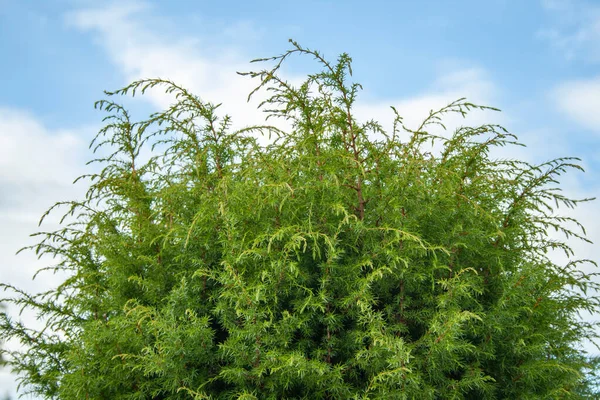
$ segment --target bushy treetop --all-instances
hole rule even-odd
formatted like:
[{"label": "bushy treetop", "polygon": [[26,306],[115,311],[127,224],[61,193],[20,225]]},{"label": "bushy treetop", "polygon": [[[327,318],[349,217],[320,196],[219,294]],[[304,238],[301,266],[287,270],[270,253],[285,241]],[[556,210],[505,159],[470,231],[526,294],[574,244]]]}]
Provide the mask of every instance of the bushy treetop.
[{"label": "bushy treetop", "polygon": [[[58,257],[51,269],[71,271],[68,279],[48,293],[30,294],[8,284],[1,285],[11,293],[5,301],[37,311],[48,327],[38,332],[3,314],[0,329],[3,337],[19,339],[26,346],[7,360],[29,390],[46,398],[75,399],[527,399],[590,398],[593,388],[588,355],[579,348],[580,340],[597,338],[593,324],[580,320],[578,311],[599,312],[599,299],[587,294],[599,287],[582,267],[567,242],[550,237],[553,230],[587,241],[582,225],[555,212],[559,206],[574,207],[579,201],[562,195],[557,178],[569,169],[581,169],[576,158],[559,158],[536,166],[521,160],[495,159],[490,152],[496,147],[519,145],[514,135],[498,125],[463,126],[446,135],[438,134],[446,115],[488,109],[460,99],[429,115],[416,130],[405,127],[399,110],[392,109],[393,129],[387,133],[377,121],[359,121],[352,111],[361,85],[351,82],[351,58],[344,53],[333,63],[292,41],[292,49],[280,56],[258,60],[272,66],[246,75],[259,81],[256,91],[268,94],[261,106],[269,117],[286,119],[291,127],[285,131],[265,125],[232,130],[230,116],[218,116],[219,108],[166,79],[139,80],[109,95],[96,106],[109,114],[93,145],[100,171],[85,177],[90,185],[85,199],[57,204],[67,209],[61,230],[39,233],[40,242],[31,249]],[[137,122],[114,98],[161,88],[174,97],[170,107]],[[294,54],[313,56],[323,69],[296,87],[278,75],[281,64]],[[562,249],[572,260],[564,265],[555,263],[548,252]],[[266,144],[256,139],[258,133],[272,136]]]}]

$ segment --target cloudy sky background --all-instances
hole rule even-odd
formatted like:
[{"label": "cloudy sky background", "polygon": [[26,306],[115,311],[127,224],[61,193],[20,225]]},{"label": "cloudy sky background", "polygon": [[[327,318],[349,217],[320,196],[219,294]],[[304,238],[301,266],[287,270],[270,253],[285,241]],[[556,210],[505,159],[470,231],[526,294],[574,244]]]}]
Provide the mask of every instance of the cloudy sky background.
[{"label": "cloudy sky background", "polygon": [[[596,1],[570,0],[524,1],[520,0],[400,1],[238,1],[220,2],[192,1],[152,2],[138,1],[0,0],[0,264],[0,281],[36,291],[61,280],[49,274],[32,281],[34,270],[46,264],[29,254],[13,255],[20,247],[32,242],[28,235],[36,230],[39,217],[51,203],[81,196],[86,185],[71,185],[74,178],[89,170],[83,165],[91,157],[87,145],[101,124],[102,115],[93,109],[93,101],[102,98],[102,90],[119,88],[137,78],[169,77],[207,100],[224,103],[223,107],[240,126],[260,122],[263,116],[245,98],[255,83],[234,73],[250,70],[249,59],[279,54],[288,48],[288,37],[333,58],[346,51],[354,58],[354,78],[365,86],[356,113],[365,119],[376,118],[389,127],[393,117],[389,106],[393,104],[413,127],[430,110],[461,97],[503,109],[501,114],[475,116],[474,122],[501,122],[529,147],[502,154],[539,162],[558,156],[580,156],[588,173],[572,173],[562,179],[566,193],[579,197],[600,196],[600,3]],[[591,239],[600,244],[599,200],[569,212],[584,221]],[[294,81],[317,66],[307,59],[295,59],[285,70],[286,77]],[[135,101],[135,112],[146,112],[166,105],[167,97],[156,94]],[[15,378],[6,370],[0,372],[0,393],[15,393]],[[600,260],[595,246],[573,243],[579,257]]]}]

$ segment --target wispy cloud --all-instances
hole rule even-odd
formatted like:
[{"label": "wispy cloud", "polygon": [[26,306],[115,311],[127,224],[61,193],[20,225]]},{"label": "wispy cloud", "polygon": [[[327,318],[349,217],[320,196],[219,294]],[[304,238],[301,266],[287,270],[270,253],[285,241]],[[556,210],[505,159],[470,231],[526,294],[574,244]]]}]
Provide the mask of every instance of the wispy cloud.
[{"label": "wispy cloud", "polygon": [[538,31],[538,36],[549,42],[569,60],[582,60],[595,63],[600,62],[600,4],[588,2],[581,0],[542,0],[542,6],[550,16],[552,23]]},{"label": "wispy cloud", "polygon": [[[166,27],[165,22],[153,15],[151,7],[141,2],[116,2],[111,5],[78,10],[68,14],[66,18],[67,24],[82,31],[92,33],[97,41],[104,49],[109,58],[124,76],[124,84],[138,79],[153,78],[164,78],[169,79],[199,95],[203,100],[222,104],[222,113],[228,113],[234,117],[234,125],[242,120],[244,125],[265,123],[262,113],[256,111],[257,102],[247,103],[246,97],[258,83],[245,77],[237,75],[236,71],[246,71],[249,67],[247,55],[233,44],[227,47],[214,48],[208,41],[201,37],[176,37],[167,30],[160,30]],[[244,22],[237,22],[225,29],[224,36],[233,38],[242,33],[247,37],[253,35],[257,37],[262,33],[253,30],[252,25]],[[170,103],[170,97],[154,91],[144,98],[151,101],[154,106],[165,107]]]}]

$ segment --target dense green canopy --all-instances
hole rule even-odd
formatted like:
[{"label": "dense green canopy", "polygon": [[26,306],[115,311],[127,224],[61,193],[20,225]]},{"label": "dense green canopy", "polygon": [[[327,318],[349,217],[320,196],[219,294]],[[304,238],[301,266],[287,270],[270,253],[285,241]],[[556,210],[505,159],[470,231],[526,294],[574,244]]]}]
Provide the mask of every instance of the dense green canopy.
[{"label": "dense green canopy", "polygon": [[[58,269],[72,271],[69,279],[49,293],[30,295],[10,286],[8,302],[37,310],[48,323],[48,330],[34,331],[3,314],[2,337],[21,339],[26,349],[10,354],[9,362],[28,389],[46,398],[75,399],[345,399],[523,399],[588,398],[594,390],[589,357],[579,347],[580,340],[596,338],[594,326],[579,319],[578,310],[599,311],[599,299],[585,295],[597,287],[565,242],[549,237],[549,230],[586,240],[580,224],[555,212],[559,205],[574,206],[581,200],[566,199],[557,188],[557,177],[570,168],[580,169],[576,159],[560,158],[536,166],[523,161],[494,159],[489,152],[496,146],[517,145],[515,136],[496,124],[462,128],[438,136],[444,115],[485,108],[460,99],[431,114],[418,129],[408,129],[396,109],[393,132],[385,132],[377,121],[358,121],[352,109],[361,85],[351,82],[351,58],[343,53],[334,64],[293,42],[292,49],[281,56],[263,60],[274,67],[247,74],[261,82],[257,89],[268,96],[262,107],[270,116],[287,118],[292,127],[285,132],[265,125],[232,131],[229,116],[218,117],[218,108],[169,80],[143,79],[109,95],[96,106],[110,114],[92,146],[100,155],[101,172],[88,176],[90,184],[86,199],[59,204],[68,209],[62,230],[41,234],[35,252],[58,256]],[[137,122],[113,98],[162,88],[175,97],[170,108]],[[295,53],[313,56],[323,69],[297,88],[277,75],[282,62]],[[562,248],[573,261],[557,265],[547,252]],[[256,139],[257,133],[273,135],[266,145]]]}]

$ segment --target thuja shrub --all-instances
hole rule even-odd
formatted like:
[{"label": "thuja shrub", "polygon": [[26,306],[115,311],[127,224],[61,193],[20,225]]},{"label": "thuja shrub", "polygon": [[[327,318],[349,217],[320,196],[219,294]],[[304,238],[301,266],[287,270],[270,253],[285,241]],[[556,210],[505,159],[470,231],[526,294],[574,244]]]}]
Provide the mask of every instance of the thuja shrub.
[{"label": "thuja shrub", "polygon": [[[270,65],[264,70],[244,74],[259,81],[256,91],[267,93],[261,107],[270,117],[287,119],[290,128],[284,131],[265,125],[232,130],[230,116],[219,116],[218,108],[167,79],[140,80],[107,95],[96,107],[109,114],[93,145],[101,171],[85,177],[90,187],[84,200],[56,204],[67,209],[61,230],[40,235],[34,252],[58,257],[50,269],[70,271],[69,278],[50,292],[30,294],[7,284],[7,303],[36,310],[48,326],[38,332],[3,314],[1,334],[22,341],[22,350],[5,352],[24,389],[46,398],[67,399],[522,399],[587,398],[593,394],[592,361],[578,343],[597,338],[595,327],[578,316],[579,311],[598,312],[598,299],[585,294],[599,288],[567,243],[548,236],[555,229],[574,239],[588,240],[579,222],[556,213],[558,206],[575,207],[579,202],[560,193],[557,178],[568,169],[581,169],[574,158],[559,158],[536,166],[520,160],[495,159],[491,152],[497,146],[518,146],[517,138],[499,125],[464,126],[440,136],[444,116],[488,109],[460,99],[429,115],[417,129],[408,129],[397,111],[392,108],[393,129],[387,133],[377,121],[359,121],[352,111],[361,85],[351,82],[351,58],[344,53],[333,63],[318,53],[292,42],[291,50],[278,57],[256,60]],[[173,96],[171,107],[134,122],[127,110],[112,99],[162,89]],[[278,75],[283,62],[294,54],[312,56],[322,68],[297,87]],[[559,265],[548,255],[556,249],[565,251],[571,261]],[[272,135],[269,141],[257,141],[258,134]]]}]

